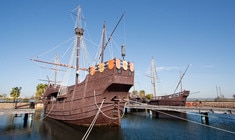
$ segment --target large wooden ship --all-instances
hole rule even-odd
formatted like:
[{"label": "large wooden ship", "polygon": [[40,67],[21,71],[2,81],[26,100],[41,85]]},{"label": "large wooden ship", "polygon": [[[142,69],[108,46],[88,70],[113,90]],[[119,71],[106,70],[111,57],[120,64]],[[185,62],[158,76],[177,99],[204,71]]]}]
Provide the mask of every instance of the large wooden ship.
[{"label": "large wooden ship", "polygon": [[[76,66],[61,64],[50,62],[45,62],[37,59],[33,59],[34,61],[57,65],[58,66],[64,66],[70,68],[75,68],[76,72],[75,77],[75,84],[68,86],[61,85],[57,83],[55,84],[48,84],[47,88],[44,94],[42,99],[44,106],[44,111],[45,117],[47,117],[67,123],[71,124],[80,125],[89,125],[93,123],[95,125],[109,125],[116,126],[120,125],[120,120],[124,112],[123,111],[126,102],[125,98],[126,99],[129,93],[129,89],[133,86],[134,82],[134,64],[123,59],[119,59],[115,58],[105,61],[103,61],[104,50],[108,42],[102,42],[102,50],[100,54],[101,59],[99,63],[93,66],[89,66],[88,68],[80,68],[79,64],[80,52],[80,41],[83,36],[84,29],[78,25],[75,29],[76,41],[75,40],[76,60]],[[80,82],[79,77],[79,71],[81,70],[87,71],[87,75],[86,75],[84,80]],[[79,11],[77,17],[81,17]],[[78,11],[81,10],[79,6]],[[124,57],[124,53],[121,55]],[[122,16],[119,21],[120,22]],[[111,36],[108,40],[110,40]]]}]

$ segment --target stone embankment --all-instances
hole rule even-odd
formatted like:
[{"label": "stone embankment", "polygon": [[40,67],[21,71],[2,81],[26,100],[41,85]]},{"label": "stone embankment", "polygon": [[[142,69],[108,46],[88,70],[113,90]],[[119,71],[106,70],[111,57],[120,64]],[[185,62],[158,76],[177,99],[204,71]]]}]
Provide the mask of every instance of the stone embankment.
[{"label": "stone embankment", "polygon": [[186,106],[191,107],[189,106],[207,107],[222,108],[235,108],[235,103],[234,101],[226,102],[219,102],[205,101],[201,101],[197,102],[188,102],[187,101]]}]

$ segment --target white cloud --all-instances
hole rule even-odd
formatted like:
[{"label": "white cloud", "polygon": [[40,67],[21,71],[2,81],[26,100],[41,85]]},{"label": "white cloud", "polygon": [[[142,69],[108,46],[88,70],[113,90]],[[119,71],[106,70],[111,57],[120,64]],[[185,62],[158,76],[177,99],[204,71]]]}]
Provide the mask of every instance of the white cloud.
[{"label": "white cloud", "polygon": [[163,66],[161,67],[156,67],[156,70],[159,71],[166,71],[175,70],[179,70],[179,67],[167,67]]}]

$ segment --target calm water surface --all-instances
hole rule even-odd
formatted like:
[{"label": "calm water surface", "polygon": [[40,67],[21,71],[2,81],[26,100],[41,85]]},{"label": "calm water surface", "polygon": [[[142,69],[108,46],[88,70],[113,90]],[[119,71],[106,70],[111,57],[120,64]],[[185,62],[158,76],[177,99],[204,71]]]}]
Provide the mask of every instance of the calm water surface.
[{"label": "calm water surface", "polygon": [[[235,137],[235,115],[219,114],[209,114],[210,118],[209,119],[210,121],[209,126],[219,128],[224,130],[220,130],[206,126],[187,121],[177,119],[161,118],[157,118],[154,116],[150,116],[144,112],[130,112],[126,114],[122,120],[121,127],[94,127],[89,135],[88,140],[95,140],[99,139],[104,140],[164,140],[174,140],[178,139],[187,140],[191,139],[196,140],[223,140],[221,139],[229,140],[233,140]],[[66,124],[50,119],[46,119],[40,120],[43,116],[41,112],[37,112],[34,116],[29,116],[28,120],[24,122],[24,115],[20,116],[10,115],[0,115],[0,139],[19,140],[80,140],[86,132],[87,127],[78,127],[70,126]],[[189,113],[185,115],[187,119],[200,123],[201,119],[199,115]]]}]

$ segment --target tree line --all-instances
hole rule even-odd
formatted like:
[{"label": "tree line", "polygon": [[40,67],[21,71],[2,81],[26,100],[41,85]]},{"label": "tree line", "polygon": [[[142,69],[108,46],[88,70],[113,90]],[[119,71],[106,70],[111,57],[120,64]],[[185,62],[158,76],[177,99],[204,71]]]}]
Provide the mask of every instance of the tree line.
[{"label": "tree line", "polygon": [[146,94],[145,90],[141,90],[137,91],[138,90],[133,90],[131,94],[131,96],[134,96],[144,98],[151,99],[153,96],[153,94],[149,93],[151,94]]},{"label": "tree line", "polygon": [[37,85],[36,88],[36,94],[29,98],[24,98],[24,99],[20,97],[21,93],[22,87],[13,87],[10,92],[9,95],[11,96],[8,96],[8,95],[4,93],[5,94],[0,94],[0,99],[7,101],[11,100],[11,101],[15,102],[20,100],[27,101],[30,99],[33,99],[40,100],[47,87],[47,84],[43,84],[41,83]]}]

